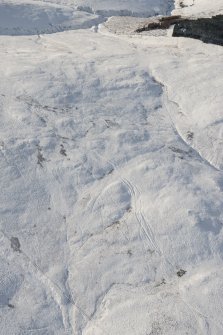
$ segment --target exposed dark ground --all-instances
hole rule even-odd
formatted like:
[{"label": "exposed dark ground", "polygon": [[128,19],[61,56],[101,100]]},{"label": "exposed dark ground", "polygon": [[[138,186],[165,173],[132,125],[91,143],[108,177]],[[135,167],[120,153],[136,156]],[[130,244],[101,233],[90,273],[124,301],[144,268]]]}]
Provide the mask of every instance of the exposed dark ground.
[{"label": "exposed dark ground", "polygon": [[153,30],[158,29],[168,29],[172,25],[174,25],[173,36],[176,37],[184,37],[198,39],[206,43],[210,43],[219,45],[223,45],[223,15],[218,15],[210,18],[189,19],[178,16],[170,16],[154,18],[150,19],[144,26],[137,28],[136,32],[140,33],[140,32]]},{"label": "exposed dark ground", "polygon": [[195,20],[184,20],[175,24],[173,32],[173,36],[178,37],[186,37],[198,39],[206,43],[211,43],[219,45],[223,45],[223,15],[219,15],[211,18],[202,18]]}]

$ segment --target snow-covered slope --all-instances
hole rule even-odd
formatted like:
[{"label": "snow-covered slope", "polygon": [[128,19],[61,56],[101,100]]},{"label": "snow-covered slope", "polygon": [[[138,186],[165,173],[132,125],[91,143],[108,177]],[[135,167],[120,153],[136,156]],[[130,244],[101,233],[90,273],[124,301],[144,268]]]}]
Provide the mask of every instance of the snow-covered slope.
[{"label": "snow-covered slope", "polygon": [[92,12],[100,13],[107,16],[116,15],[121,15],[146,16],[161,14],[165,14],[170,11],[173,7],[173,0],[137,0],[139,1],[131,0],[121,0],[123,1],[115,0],[74,0],[74,4],[80,9],[86,10]]},{"label": "snow-covered slope", "polygon": [[221,0],[216,0],[212,1],[208,0],[175,0],[175,9],[173,10],[173,14],[178,14],[187,16],[204,17],[210,17],[217,14],[223,14],[223,1]]},{"label": "snow-covered slope", "polygon": [[36,1],[28,3],[24,2],[18,3],[0,3],[0,35],[29,35],[47,33],[55,33],[55,32],[73,29],[88,28],[103,21],[101,17],[86,12],[76,11],[71,7],[59,5],[53,5],[46,3],[34,3]]},{"label": "snow-covered slope", "polygon": [[[67,25],[66,17],[77,18],[78,27],[85,14],[88,28],[92,18],[99,19],[93,14],[77,11],[68,3],[61,4],[10,2],[9,18],[22,8],[28,8],[30,15],[20,14],[21,20],[15,25],[21,33],[30,36],[0,36],[0,170],[0,218],[0,335],[66,335],[82,335],[209,334],[221,335],[223,327],[222,317],[223,285],[222,270],[223,221],[222,124],[221,98],[223,85],[221,70],[223,52],[221,47],[190,40],[159,36],[115,34],[115,18],[98,28],[97,24],[91,29],[79,29],[47,35],[49,18]],[[33,35],[36,27],[30,13],[46,34]],[[11,20],[4,20],[4,28],[14,34]],[[118,31],[123,33],[122,19],[117,18]],[[107,1],[107,11],[113,9]]]}]

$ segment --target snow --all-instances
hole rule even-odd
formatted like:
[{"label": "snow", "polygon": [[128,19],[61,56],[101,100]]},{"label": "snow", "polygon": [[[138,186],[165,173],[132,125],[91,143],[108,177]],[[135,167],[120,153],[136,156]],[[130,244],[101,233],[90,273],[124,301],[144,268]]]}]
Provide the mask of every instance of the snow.
[{"label": "snow", "polygon": [[72,8],[60,5],[52,5],[44,3],[36,4],[35,1],[31,3],[0,3],[0,35],[29,35],[47,33],[54,33],[60,31],[75,29],[88,28],[103,21],[99,16],[84,12],[76,11]]},{"label": "snow", "polygon": [[175,0],[175,9],[173,10],[173,14],[186,16],[203,17],[210,17],[214,15],[216,15],[223,14],[223,4],[222,0],[215,0],[214,3],[208,0]]},{"label": "snow", "polygon": [[90,12],[99,13],[106,16],[119,15],[119,14],[126,15],[141,16],[145,17],[153,15],[161,14],[165,14],[170,11],[173,7],[173,0],[167,0],[166,1],[160,0],[137,0],[139,1],[131,0],[125,0],[121,1],[117,0],[74,0],[74,4],[80,9],[85,10]]},{"label": "snow", "polygon": [[[21,2],[12,1],[0,3],[0,58],[0,119],[0,181],[1,185],[0,200],[1,225],[0,232],[0,334],[15,335],[23,334],[88,335],[222,334],[222,243],[223,201],[222,111],[221,107],[223,47],[205,44],[196,40],[170,37],[171,33],[134,34],[134,28],[143,18],[112,17],[105,24],[97,25],[106,19],[97,11],[102,10],[107,13],[125,8],[125,2],[86,2],[86,6],[94,9],[93,13],[74,9],[79,3]],[[149,4],[153,13],[154,2],[132,2],[128,6],[139,14]],[[199,8],[208,16],[215,8],[203,5]],[[197,15],[198,4],[190,7],[190,15]],[[160,2],[160,6],[165,9],[166,1]],[[216,0],[216,13],[220,10]]]}]

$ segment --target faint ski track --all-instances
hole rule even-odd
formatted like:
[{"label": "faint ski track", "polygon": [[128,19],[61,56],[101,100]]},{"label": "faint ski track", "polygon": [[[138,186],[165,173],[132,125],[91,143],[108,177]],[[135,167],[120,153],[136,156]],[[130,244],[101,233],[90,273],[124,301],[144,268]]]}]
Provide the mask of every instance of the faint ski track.
[{"label": "faint ski track", "polygon": [[[118,175],[121,182],[128,188],[129,192],[132,197],[134,205],[133,210],[136,220],[138,223],[141,230],[144,234],[148,242],[148,245],[151,252],[156,251],[159,256],[166,260],[173,270],[173,274],[175,272],[176,268],[171,262],[164,254],[156,242],[154,234],[151,228],[147,222],[142,212],[141,202],[140,195],[141,194],[137,187],[135,185],[133,186],[131,182],[127,179],[122,177],[120,173],[118,168],[115,164],[110,161],[106,161],[113,167],[113,169]],[[94,206],[96,202],[101,196],[101,191],[94,202]],[[144,247],[144,251],[146,254],[146,251]],[[139,206],[138,208],[138,201],[139,203],[140,208]],[[103,193],[104,191],[106,189],[103,189]],[[146,264],[147,266],[147,262],[146,260]],[[139,198],[139,200],[136,199]]]},{"label": "faint ski track", "polygon": [[[133,211],[137,222],[144,233],[148,242],[149,249],[153,252],[154,251],[156,251],[160,256],[161,252],[155,240],[154,234],[152,230],[144,216],[142,212],[142,206],[140,196],[141,193],[136,186],[131,183],[128,179],[122,177],[118,169],[115,164],[110,161],[105,161],[108,163],[112,166],[113,170],[118,176],[120,180],[127,188],[131,197],[131,199],[133,202]],[[92,209],[92,211],[96,203],[101,196],[101,192],[99,194],[94,201]],[[108,189],[110,185],[109,184],[104,190],[103,188],[103,194],[106,190],[107,187]],[[100,156],[102,159],[104,158]]]},{"label": "faint ski track", "polygon": [[122,182],[126,185],[133,199],[134,206],[133,208],[136,219],[147,239],[149,247],[152,252],[156,251],[160,256],[161,254],[160,250],[155,240],[154,234],[152,230],[144,216],[142,210],[142,206],[140,196],[141,193],[136,186],[131,183],[128,179],[124,178],[121,178]]}]

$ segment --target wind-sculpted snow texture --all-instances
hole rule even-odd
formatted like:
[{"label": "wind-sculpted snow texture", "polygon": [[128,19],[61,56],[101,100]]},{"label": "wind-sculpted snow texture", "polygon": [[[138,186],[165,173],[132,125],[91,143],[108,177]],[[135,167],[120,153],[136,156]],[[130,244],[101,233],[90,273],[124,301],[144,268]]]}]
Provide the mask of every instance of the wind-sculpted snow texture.
[{"label": "wind-sculpted snow texture", "polygon": [[83,10],[94,13],[98,13],[105,16],[120,15],[139,16],[144,17],[161,14],[167,14],[173,7],[173,0],[137,0],[139,1],[131,0],[125,0],[121,1],[117,0],[74,0],[74,4],[76,5],[78,9]]},{"label": "wind-sculpted snow texture", "polygon": [[[204,44],[200,41],[159,35],[138,35],[131,33],[127,18],[113,18],[98,27],[99,15],[77,10],[67,2],[57,4],[35,1],[28,4],[23,2],[0,3],[3,9],[7,4],[9,18],[15,17],[17,9],[20,14],[20,21],[1,21],[0,52],[1,61],[0,66],[0,218],[0,335],[7,335],[136,335],[169,335],[222,334],[223,328],[222,314],[223,288],[222,260],[223,250],[223,213],[222,98],[222,72],[223,50],[220,46]],[[77,26],[58,33],[48,29],[48,22],[63,23],[67,28],[67,18],[71,12]],[[108,1],[106,10],[114,9]],[[27,7],[28,15],[20,13]]]},{"label": "wind-sculpted snow texture", "polygon": [[32,3],[0,3],[0,35],[32,35],[39,34],[54,33],[67,30],[85,28],[89,28],[96,24],[103,22],[103,18],[93,14],[79,11],[75,11],[72,7],[68,7],[60,5],[51,5],[47,3],[38,4]]},{"label": "wind-sculpted snow texture", "polygon": [[210,17],[217,14],[223,14],[223,4],[222,0],[216,0],[212,3],[211,1],[207,0],[175,0],[175,9],[173,10],[173,14],[180,14],[185,16],[202,17]]}]

